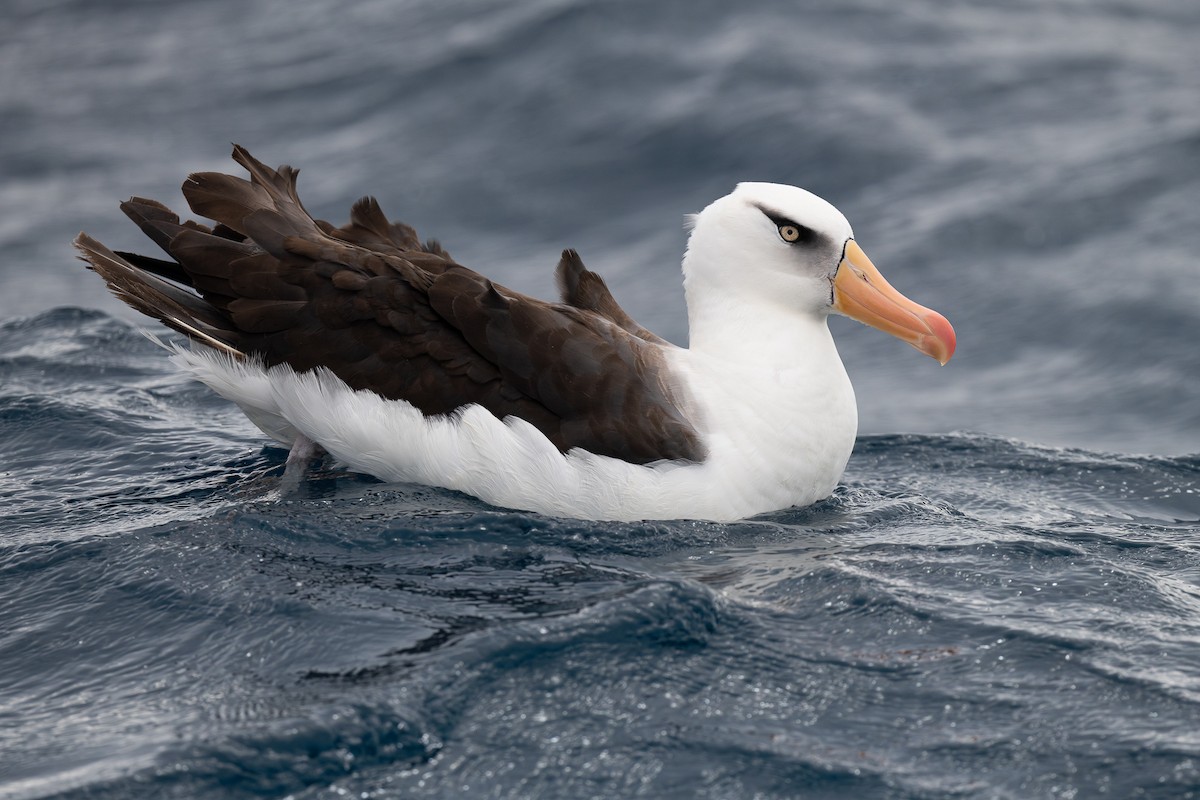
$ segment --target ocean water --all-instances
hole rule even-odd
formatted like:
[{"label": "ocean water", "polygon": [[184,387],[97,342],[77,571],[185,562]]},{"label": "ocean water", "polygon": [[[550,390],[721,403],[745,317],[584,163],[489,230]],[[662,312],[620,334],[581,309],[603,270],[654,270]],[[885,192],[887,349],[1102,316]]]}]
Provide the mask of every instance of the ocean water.
[{"label": "ocean water", "polygon": [[[9,0],[0,41],[0,741],[0,798],[652,797],[657,798],[1183,798],[1200,796],[1200,229],[1200,5],[1169,0],[949,4],[932,0],[789,3],[635,2],[164,3]],[[743,179],[798,183],[844,210],[866,251],[900,290],[952,319],[961,347],[945,369],[877,332],[835,319],[835,333],[858,393],[863,431],[842,484],[830,500],[737,523],[596,524],[501,510],[454,492],[380,482],[325,464],[286,499],[277,492],[285,455],[221,398],[176,374],[134,318],[73,257],[69,242],[81,228],[118,249],[145,246],[115,203],[136,194],[183,206],[177,187],[187,171],[225,168],[231,140],[268,162],[297,164],[308,209],[338,223],[361,193],[508,286],[548,296],[559,249],[575,246],[635,317],[672,341],[687,341],[677,266],[686,235],[681,220]]]}]

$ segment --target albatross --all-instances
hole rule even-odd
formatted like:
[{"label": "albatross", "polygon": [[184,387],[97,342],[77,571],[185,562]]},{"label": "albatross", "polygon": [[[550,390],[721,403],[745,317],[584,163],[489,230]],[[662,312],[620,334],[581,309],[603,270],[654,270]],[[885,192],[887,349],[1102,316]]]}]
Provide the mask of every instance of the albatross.
[{"label": "albatross", "polygon": [[892,289],[856,242],[849,222],[834,206],[802,188],[768,183],[743,183],[693,216],[682,268],[689,323],[689,346],[674,346],[635,322],[573,249],[564,251],[556,269],[561,301],[545,302],[507,288],[456,262],[437,241],[421,242],[413,228],[387,219],[375,198],[361,198],[343,227],[310,217],[298,199],[295,168],[270,169],[237,145],[232,154],[250,179],[210,171],[190,175],[181,188],[192,212],[216,224],[185,221],[158,201],[134,197],[120,207],[170,258],[115,252],[82,232],[74,243],[117,298],[189,338],[192,346],[171,345],[173,363],[238,406],[266,435],[291,448],[285,476],[322,449],[350,469],[390,482],[412,482],[462,491],[495,506],[593,520],[696,519],[728,521],[818,501],[832,494],[849,459],[858,428],[855,395],[826,322],[830,314],[842,314],[896,336],[944,365],[955,351],[955,333],[946,318]]}]

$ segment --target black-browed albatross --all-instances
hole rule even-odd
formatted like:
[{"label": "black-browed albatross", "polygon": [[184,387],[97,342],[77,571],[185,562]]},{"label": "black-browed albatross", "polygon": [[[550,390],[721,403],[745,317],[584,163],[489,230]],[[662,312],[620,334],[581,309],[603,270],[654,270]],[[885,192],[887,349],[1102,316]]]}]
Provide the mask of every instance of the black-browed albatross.
[{"label": "black-browed albatross", "polygon": [[834,490],[850,455],[858,427],[854,394],[826,324],[829,313],[841,313],[896,336],[944,364],[954,352],[955,333],[944,317],[905,298],[887,283],[855,242],[850,224],[834,206],[799,187],[745,182],[695,215],[682,267],[691,333],[687,349],[671,345],[634,322],[573,250],[565,251],[556,271],[563,301],[550,303],[514,292],[459,264],[436,242],[421,243],[411,226],[389,222],[373,198],[361,199],[343,228],[309,217],[296,194],[297,171],[285,165],[274,171],[237,146],[232,154],[251,179],[210,172],[189,175],[182,190],[193,212],[217,222],[211,227],[180,218],[157,201],[132,197],[121,209],[172,258],[167,260],[110,250],[84,233],[75,240],[85,259],[121,300],[190,338],[193,348],[173,347],[175,364],[238,405],[267,435],[292,448],[289,463],[301,462],[317,444],[350,468],[389,481],[414,482],[460,490],[496,505],[567,517],[616,520],[683,518],[731,520],[823,499]]}]

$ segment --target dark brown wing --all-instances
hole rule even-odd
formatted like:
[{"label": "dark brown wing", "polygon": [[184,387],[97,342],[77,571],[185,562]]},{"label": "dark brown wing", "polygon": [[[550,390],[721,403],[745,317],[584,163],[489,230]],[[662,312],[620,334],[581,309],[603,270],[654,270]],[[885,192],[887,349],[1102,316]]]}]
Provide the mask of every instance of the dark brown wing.
[{"label": "dark brown wing", "polygon": [[661,459],[703,460],[704,452],[697,433],[681,412],[656,338],[635,324],[616,304],[602,281],[568,250],[558,271],[567,304],[546,303],[511,291],[454,262],[436,242],[421,244],[411,227],[389,222],[373,198],[356,202],[348,225],[338,228],[310,217],[296,196],[296,171],[286,166],[273,171],[236,146],[233,158],[250,172],[250,181],[213,172],[191,175],[182,189],[193,211],[218,222],[213,228],[180,219],[156,201],[133,198],[121,208],[172,257],[171,261],[111,251],[83,234],[76,242],[90,266],[103,276],[118,298],[203,344],[303,371],[324,366],[352,387],[411,402],[427,415],[447,414],[466,404],[479,403],[498,417],[518,416],[534,425],[563,451],[576,447],[641,464]]}]

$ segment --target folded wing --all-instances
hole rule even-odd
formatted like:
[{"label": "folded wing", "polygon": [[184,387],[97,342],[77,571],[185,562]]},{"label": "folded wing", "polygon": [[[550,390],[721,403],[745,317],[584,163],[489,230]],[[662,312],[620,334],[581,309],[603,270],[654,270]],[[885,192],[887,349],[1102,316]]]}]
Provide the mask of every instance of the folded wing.
[{"label": "folded wing", "polygon": [[270,169],[236,146],[233,158],[250,172],[250,180],[213,172],[191,175],[182,189],[193,211],[217,222],[213,227],[185,221],[158,202],[136,197],[121,205],[126,214],[170,256],[170,260],[112,251],[82,233],[75,244],[121,300],[206,346],[303,371],[325,367],[354,389],[373,391],[389,399],[409,401],[427,415],[447,414],[467,404],[479,404],[500,418],[517,416],[536,426],[563,452],[575,447],[641,464],[663,459],[699,461],[705,456],[699,436],[681,406],[682,388],[672,379],[663,357],[664,342],[628,318],[597,274],[587,271],[575,251],[565,251],[557,273],[565,302],[547,303],[505,288],[456,263],[436,242],[421,243],[411,226],[389,222],[373,198],[356,202],[348,225],[338,228],[308,215],[296,194],[296,169]]}]

